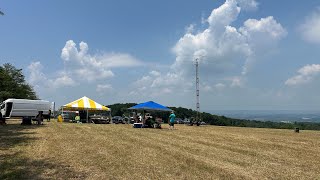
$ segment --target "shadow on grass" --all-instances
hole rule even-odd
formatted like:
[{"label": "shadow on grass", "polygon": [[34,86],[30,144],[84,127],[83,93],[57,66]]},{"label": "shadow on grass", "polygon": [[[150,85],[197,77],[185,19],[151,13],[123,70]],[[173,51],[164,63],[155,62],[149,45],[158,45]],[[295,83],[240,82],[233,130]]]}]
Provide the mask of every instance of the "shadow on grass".
[{"label": "shadow on grass", "polygon": [[[72,167],[45,159],[32,159],[28,157],[23,153],[28,148],[23,148],[28,145],[40,139],[31,136],[37,132],[29,131],[27,130],[38,128],[43,128],[47,125],[35,125],[23,126],[19,124],[8,124],[3,126],[0,125],[0,179],[71,179],[85,179],[85,174],[80,172],[74,172]],[[34,152],[36,157],[37,152]],[[41,157],[41,154],[38,156]]]},{"label": "shadow on grass", "polygon": [[53,163],[48,160],[33,160],[29,158],[25,157],[18,153],[12,153],[14,154],[0,155],[0,179],[35,179],[33,180],[42,179],[85,179],[86,177],[84,173],[80,172],[75,172],[72,167],[61,164]]},{"label": "shadow on grass", "polygon": [[28,129],[41,128],[41,126],[36,126],[32,125],[28,126],[24,126],[17,124],[8,124],[6,125],[0,125],[0,150],[7,150],[16,147],[16,146],[25,144],[33,140],[36,140],[36,138],[29,137],[28,135],[33,134],[35,133],[33,132],[27,132],[26,130]]}]

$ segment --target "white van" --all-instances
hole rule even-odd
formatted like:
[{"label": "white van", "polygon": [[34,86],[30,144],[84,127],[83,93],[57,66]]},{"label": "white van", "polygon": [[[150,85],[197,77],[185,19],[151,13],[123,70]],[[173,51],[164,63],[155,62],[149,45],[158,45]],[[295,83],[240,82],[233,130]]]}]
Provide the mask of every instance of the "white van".
[{"label": "white van", "polygon": [[8,99],[4,101],[3,101],[0,106],[1,110],[1,113],[4,118],[19,117],[35,117],[38,113],[39,111],[43,111],[43,115],[46,116],[50,115],[48,110],[51,110],[51,104],[49,101],[41,100],[18,99],[17,99]]}]

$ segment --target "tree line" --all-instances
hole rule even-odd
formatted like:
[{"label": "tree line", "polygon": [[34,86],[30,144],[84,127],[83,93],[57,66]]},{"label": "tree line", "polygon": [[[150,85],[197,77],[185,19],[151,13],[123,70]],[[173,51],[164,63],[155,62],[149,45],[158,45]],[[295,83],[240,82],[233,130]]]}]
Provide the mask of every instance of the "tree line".
[{"label": "tree line", "polygon": [[[223,116],[215,115],[205,112],[201,112],[201,120],[208,124],[212,125],[223,126],[249,127],[260,128],[265,128],[288,129],[293,129],[298,128],[302,130],[320,130],[320,123],[304,122],[298,122],[288,123],[268,121],[262,121],[242,119],[231,118]],[[135,103],[116,103],[118,104],[106,105],[107,107],[111,108],[111,112],[112,116],[125,116],[129,117],[132,110],[127,109],[137,104]],[[184,119],[186,118],[191,119],[195,119],[197,112],[194,110],[181,107],[167,107],[174,110],[176,117]],[[169,112],[158,112],[152,111],[152,115],[156,117],[161,117],[166,124],[167,120],[168,122]]]}]

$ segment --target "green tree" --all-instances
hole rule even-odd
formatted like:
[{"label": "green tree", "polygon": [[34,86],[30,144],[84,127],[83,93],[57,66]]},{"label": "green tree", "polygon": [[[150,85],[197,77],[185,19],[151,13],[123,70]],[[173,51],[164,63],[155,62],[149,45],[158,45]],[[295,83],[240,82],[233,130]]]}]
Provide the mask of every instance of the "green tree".
[{"label": "green tree", "polygon": [[7,63],[2,66],[0,66],[0,101],[3,101],[9,98],[33,99],[37,99],[37,96],[35,92],[31,86],[27,83],[26,84],[25,78],[22,72],[22,69],[18,69],[16,68],[12,65],[8,63]]}]

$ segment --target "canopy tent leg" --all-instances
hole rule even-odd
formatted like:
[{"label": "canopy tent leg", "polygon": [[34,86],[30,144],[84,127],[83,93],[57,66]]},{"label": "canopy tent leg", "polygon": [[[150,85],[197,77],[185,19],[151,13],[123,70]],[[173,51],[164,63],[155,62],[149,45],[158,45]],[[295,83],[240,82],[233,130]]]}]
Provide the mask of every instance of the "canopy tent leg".
[{"label": "canopy tent leg", "polygon": [[87,122],[90,123],[92,122],[89,122],[88,109],[87,110],[87,115],[86,119],[87,117]]},{"label": "canopy tent leg", "polygon": [[110,112],[109,114],[110,122],[110,123],[114,123],[112,121],[112,117],[111,108],[109,108]]}]

